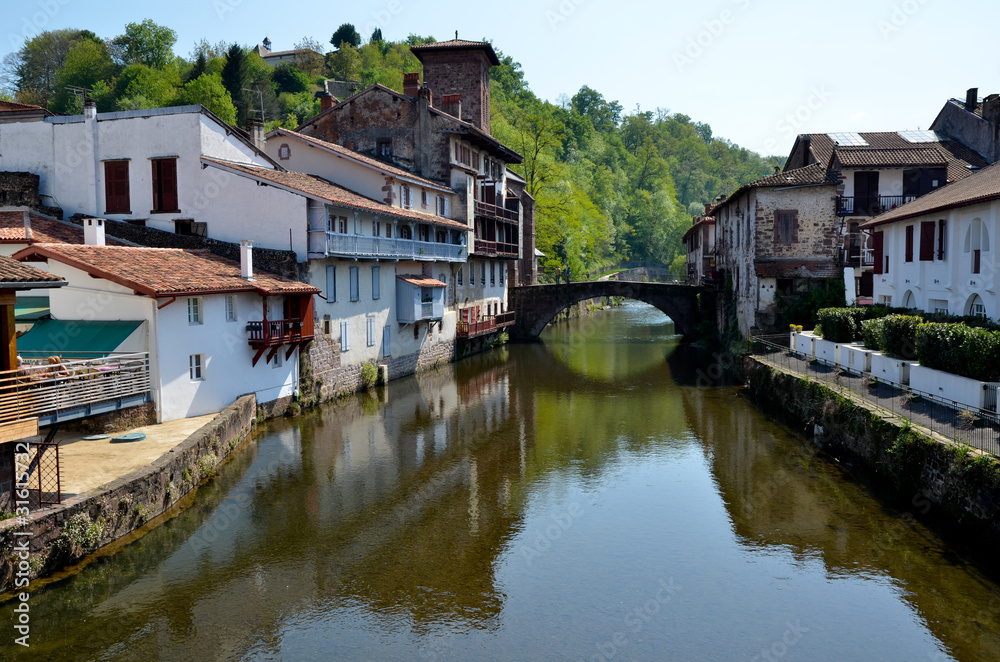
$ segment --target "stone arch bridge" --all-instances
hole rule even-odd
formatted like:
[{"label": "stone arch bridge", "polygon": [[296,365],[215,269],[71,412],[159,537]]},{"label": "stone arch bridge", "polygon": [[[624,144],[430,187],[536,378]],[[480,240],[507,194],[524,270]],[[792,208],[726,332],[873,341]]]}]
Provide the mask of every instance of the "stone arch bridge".
[{"label": "stone arch bridge", "polygon": [[701,287],[677,284],[604,280],[563,284],[551,284],[516,287],[510,288],[509,304],[515,313],[515,323],[509,330],[511,337],[516,340],[530,340],[536,338],[557,314],[569,306],[578,302],[599,297],[622,297],[647,303],[661,310],[673,321],[678,332],[688,340],[695,340],[697,324],[703,320],[715,321],[715,292]]}]

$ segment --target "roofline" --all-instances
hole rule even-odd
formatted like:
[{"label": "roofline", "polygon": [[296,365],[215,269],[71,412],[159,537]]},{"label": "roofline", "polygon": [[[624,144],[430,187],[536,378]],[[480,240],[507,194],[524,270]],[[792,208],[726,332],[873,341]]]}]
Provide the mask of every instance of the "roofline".
[{"label": "roofline", "polygon": [[62,287],[68,285],[68,281],[24,281],[20,282],[6,281],[0,282],[0,289],[32,289],[53,288]]},{"label": "roofline", "polygon": [[[156,298],[183,296],[195,296],[207,294],[222,294],[255,292],[262,295],[271,295],[314,294],[315,292],[280,291],[270,290],[252,285],[247,288],[233,288],[197,290],[158,291],[148,286],[108,272],[102,269],[51,250],[44,245],[36,244],[25,248],[15,253],[11,258],[24,262],[30,257],[39,256],[59,262],[132,290],[136,293]],[[179,250],[183,252],[189,252],[182,249],[155,249],[151,250]],[[318,288],[312,288],[318,293]]]},{"label": "roofline", "polygon": [[[412,175],[405,175],[379,168],[362,160],[314,142],[314,141],[327,142],[311,136],[306,136],[280,127],[273,130],[268,136],[275,135],[281,135],[295,139],[310,147],[323,150],[331,154],[345,159],[372,170],[378,170],[385,176],[389,176],[421,186],[431,188],[444,193],[455,194],[455,190],[440,184]],[[352,152],[346,148],[341,148],[348,152]]]},{"label": "roofline", "polygon": [[500,66],[500,62],[495,51],[490,43],[486,41],[462,44],[444,45],[449,42],[433,42],[429,44],[421,44],[410,47],[411,53],[423,64],[422,52],[439,52],[469,50],[481,50],[486,51],[487,56],[492,66]]},{"label": "roofline", "polygon": [[[880,221],[878,216],[860,225],[861,228],[870,228],[937,213],[943,211],[955,209],[993,201],[1000,199],[1000,190],[998,192],[968,199],[958,202],[947,203],[919,211],[915,212],[903,213],[892,218]],[[887,214],[897,210],[893,210],[885,213]],[[903,210],[905,207],[898,208]],[[937,190],[943,190],[943,187]]]},{"label": "roofline", "polygon": [[[390,216],[404,221],[425,222],[431,224],[437,224],[456,229],[451,223],[457,223],[467,230],[473,229],[461,224],[461,221],[434,216],[413,210],[407,210],[428,217],[424,219],[416,219],[389,211],[376,211],[341,201],[337,201],[300,190],[271,180],[238,170],[227,168],[225,163],[204,156],[200,157],[204,164],[224,169],[235,175],[246,177],[284,191],[321,202],[379,216]],[[352,191],[356,196],[367,197],[359,193]],[[323,181],[327,181],[314,175],[309,175]],[[351,191],[345,187],[335,184],[332,184]],[[373,200],[373,204],[383,204]],[[387,206],[387,210],[395,209]]]}]

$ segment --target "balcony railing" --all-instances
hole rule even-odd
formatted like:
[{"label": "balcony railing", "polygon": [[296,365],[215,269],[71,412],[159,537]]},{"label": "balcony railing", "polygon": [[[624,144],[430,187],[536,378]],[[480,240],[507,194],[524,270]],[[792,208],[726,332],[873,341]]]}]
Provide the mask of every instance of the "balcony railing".
[{"label": "balcony railing", "polygon": [[305,340],[311,339],[311,336],[303,336],[303,323],[301,319],[282,319],[280,320],[254,321],[248,322],[246,327],[249,334],[248,343],[253,346],[274,346],[299,342]]},{"label": "balcony railing", "polygon": [[113,354],[103,357],[50,363],[43,359],[28,359],[16,370],[0,371],[0,423],[38,417],[41,425],[107,412],[149,401],[150,383],[148,353]]},{"label": "balcony railing", "polygon": [[459,338],[471,338],[488,334],[509,326],[514,323],[516,316],[515,312],[508,312],[492,317],[487,317],[481,320],[472,322],[459,321],[457,325],[457,334]]},{"label": "balcony railing", "polygon": [[874,251],[870,248],[853,248],[851,249],[841,249],[841,261],[845,266],[862,267],[869,267],[874,265]]},{"label": "balcony railing", "polygon": [[475,212],[477,216],[481,216],[489,218],[493,218],[502,219],[514,222],[519,222],[519,212],[516,210],[510,210],[500,206],[476,200],[475,203]]},{"label": "balcony railing", "polygon": [[854,215],[873,216],[896,208],[916,199],[916,196],[908,195],[899,195],[895,196],[877,196],[859,197],[837,196],[837,215]]},{"label": "balcony railing", "polygon": [[461,262],[466,260],[466,246],[459,244],[429,242],[398,238],[373,237],[364,235],[332,233],[323,231],[311,231],[309,251],[312,255],[421,260],[436,260],[454,262]]},{"label": "balcony railing", "polygon": [[493,255],[511,257],[517,258],[519,254],[517,243],[507,243],[475,239],[475,253],[482,255]]}]

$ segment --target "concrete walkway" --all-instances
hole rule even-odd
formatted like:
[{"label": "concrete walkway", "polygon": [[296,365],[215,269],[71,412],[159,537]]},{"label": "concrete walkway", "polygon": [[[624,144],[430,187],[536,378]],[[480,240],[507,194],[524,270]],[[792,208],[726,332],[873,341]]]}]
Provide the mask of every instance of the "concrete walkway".
[{"label": "concrete walkway", "polygon": [[137,442],[112,443],[111,439],[125,432],[116,433],[103,440],[82,440],[86,433],[75,431],[60,431],[55,438],[60,447],[59,451],[62,499],[72,497],[111,482],[154,461],[188,438],[196,431],[214,419],[218,414],[176,420],[161,424],[136,428],[127,432],[144,432],[148,438]]}]

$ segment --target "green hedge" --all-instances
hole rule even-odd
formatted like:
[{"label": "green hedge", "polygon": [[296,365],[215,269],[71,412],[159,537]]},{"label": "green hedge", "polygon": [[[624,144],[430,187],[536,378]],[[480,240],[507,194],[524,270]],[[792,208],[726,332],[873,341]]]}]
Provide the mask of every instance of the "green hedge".
[{"label": "green hedge", "polygon": [[858,334],[858,323],[853,309],[845,308],[828,308],[819,310],[817,316],[818,323],[817,328],[824,339],[839,343],[849,343],[854,341]]},{"label": "green hedge", "polygon": [[925,323],[918,326],[916,332],[916,350],[919,363],[923,366],[982,381],[1000,381],[1000,332],[981,328],[970,327],[960,323]]},{"label": "green hedge", "polygon": [[862,322],[862,338],[866,347],[870,349],[875,349],[891,356],[907,360],[912,360],[916,358],[916,330],[923,320],[918,316],[893,314],[881,318],[869,320]]}]

